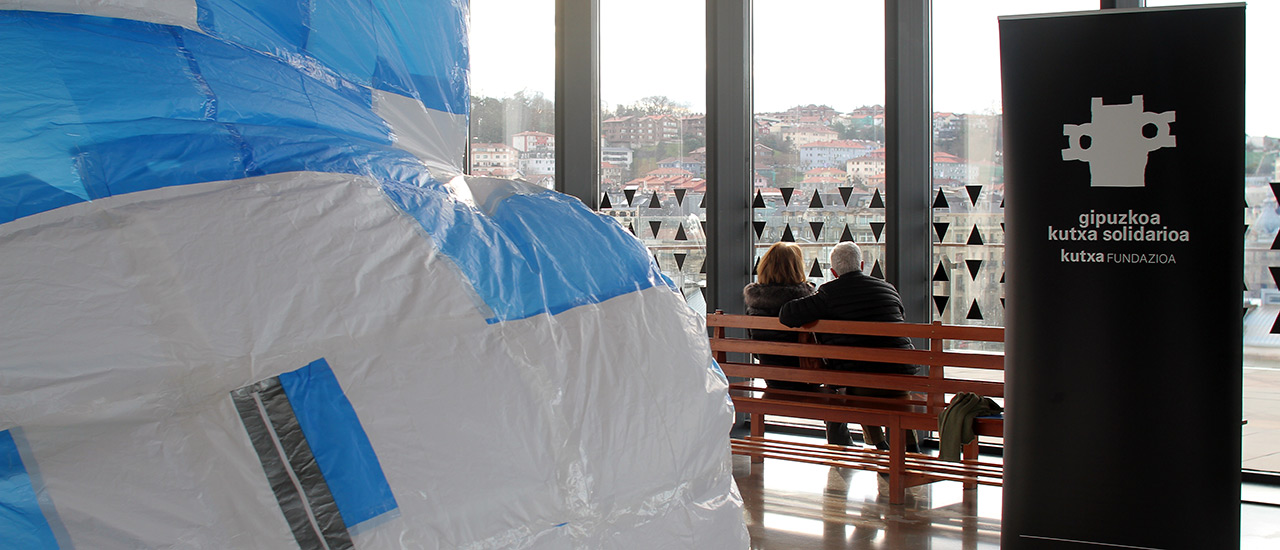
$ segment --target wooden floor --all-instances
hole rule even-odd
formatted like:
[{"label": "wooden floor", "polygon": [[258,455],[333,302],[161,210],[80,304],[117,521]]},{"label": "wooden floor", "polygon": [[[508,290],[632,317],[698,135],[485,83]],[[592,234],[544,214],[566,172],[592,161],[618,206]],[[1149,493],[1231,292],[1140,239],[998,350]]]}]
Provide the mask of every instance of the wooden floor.
[{"label": "wooden floor", "polygon": [[[959,483],[937,483],[911,489],[906,505],[892,506],[885,495],[887,487],[875,473],[769,459],[752,465],[747,457],[734,456],[733,471],[745,504],[745,515],[753,549],[774,550],[894,549],[899,550],[975,550],[1000,548],[1001,488],[981,486],[966,497]],[[1242,503],[1241,549],[1246,550],[1280,549],[1280,487],[1244,487],[1245,500],[1276,502],[1272,504]]]}]

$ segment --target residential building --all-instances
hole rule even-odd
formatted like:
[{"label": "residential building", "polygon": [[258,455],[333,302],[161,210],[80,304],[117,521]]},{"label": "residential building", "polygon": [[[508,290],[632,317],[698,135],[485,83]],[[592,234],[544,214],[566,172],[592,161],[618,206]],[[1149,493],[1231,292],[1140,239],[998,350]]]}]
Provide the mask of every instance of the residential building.
[{"label": "residential building", "polygon": [[657,143],[680,141],[680,121],[677,117],[669,115],[650,115],[648,116],[627,116],[611,118],[601,124],[603,132],[608,143],[612,146],[620,146],[639,147],[656,145]]},{"label": "residential building", "polygon": [[846,162],[846,172],[853,182],[868,185],[872,177],[879,176],[882,180],[885,170],[886,158],[884,149],[880,148],[872,151],[863,156],[852,159]]},{"label": "residential building", "polygon": [[555,144],[555,138],[553,134],[535,131],[526,131],[512,135],[512,146],[522,152],[542,150],[554,150]]},{"label": "residential building", "polygon": [[843,167],[848,160],[863,156],[880,147],[874,142],[855,140],[833,140],[827,141],[811,142],[797,147],[802,168],[807,170],[822,167]]},{"label": "residential building", "polygon": [[554,176],[556,163],[554,150],[534,150],[520,155],[519,164],[520,171],[527,177],[543,175],[550,175]]},{"label": "residential building", "polygon": [[824,126],[817,125],[795,126],[790,126],[784,125],[781,129],[781,135],[783,139],[791,141],[794,147],[799,147],[813,142],[832,141],[838,139],[839,135],[836,131]]},{"label": "residential building", "polygon": [[782,113],[780,118],[786,123],[798,126],[812,124],[823,125],[827,125],[833,122],[839,114],[834,108],[826,105],[818,105],[811,104],[807,105],[793,107]]},{"label": "residential building", "polygon": [[634,156],[633,150],[627,147],[601,147],[601,160],[610,163],[621,166],[626,170],[630,170]]},{"label": "residential building", "polygon": [[698,115],[686,116],[680,118],[681,128],[681,137],[685,139],[694,138],[706,139],[706,119],[705,115]]},{"label": "residential building", "polygon": [[491,172],[500,168],[508,168],[513,170],[518,168],[519,152],[516,148],[500,143],[471,143],[470,148],[470,164],[473,175],[478,170]]},{"label": "residential building", "polygon": [[693,157],[689,156],[685,157],[673,157],[660,160],[658,163],[659,168],[677,168],[686,170],[698,177],[704,177],[706,172],[705,167],[705,161],[700,161]]}]

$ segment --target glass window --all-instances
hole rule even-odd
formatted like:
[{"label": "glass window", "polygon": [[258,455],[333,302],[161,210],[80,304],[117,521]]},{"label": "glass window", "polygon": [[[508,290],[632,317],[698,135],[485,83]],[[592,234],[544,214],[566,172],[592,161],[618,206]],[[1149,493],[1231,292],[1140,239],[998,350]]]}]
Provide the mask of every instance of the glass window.
[{"label": "glass window", "polygon": [[469,174],[522,179],[549,188],[554,188],[554,152],[555,0],[484,0],[471,3],[470,45],[472,100],[470,119],[470,153]]},{"label": "glass window", "polygon": [[[1280,101],[1276,101],[1277,76],[1274,47],[1269,47],[1270,35],[1280,17],[1280,2],[1250,2],[1246,9],[1246,77],[1245,162],[1246,230],[1244,240],[1245,263],[1244,270],[1243,413],[1249,423],[1243,427],[1242,469],[1280,472],[1280,402],[1275,399],[1275,389],[1280,383],[1280,291],[1277,287],[1280,271],[1280,207],[1277,203],[1280,183]],[[1227,3],[1220,0],[1181,2],[1166,0],[1146,0],[1149,7],[1185,4],[1206,4]]]},{"label": "glass window", "polygon": [[831,278],[827,256],[835,243],[852,240],[863,248],[867,272],[883,277],[885,207],[884,101],[885,93],[884,2],[876,1],[816,0],[755,0],[753,11],[754,134],[753,221],[756,259],[773,243],[783,241],[797,242],[803,249],[812,283],[819,284]]},{"label": "glass window", "polygon": [[1047,0],[1031,3],[1015,0],[975,2],[960,0],[934,0],[932,9],[933,71],[933,164],[931,188],[933,219],[933,285],[934,318],[948,324],[1004,325],[1004,196],[1000,59],[997,17],[1006,15],[1098,10],[1098,0]]},{"label": "glass window", "polygon": [[705,3],[686,0],[600,0],[601,189],[601,212],[616,218],[646,244],[663,271],[672,279],[697,311],[705,311],[705,208],[702,203],[706,190],[705,106]]}]

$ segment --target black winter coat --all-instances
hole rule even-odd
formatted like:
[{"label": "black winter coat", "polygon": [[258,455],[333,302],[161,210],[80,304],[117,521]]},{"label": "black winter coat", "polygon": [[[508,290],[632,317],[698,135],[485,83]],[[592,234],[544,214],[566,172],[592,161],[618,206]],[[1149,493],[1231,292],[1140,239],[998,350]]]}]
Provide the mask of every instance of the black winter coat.
[{"label": "black winter coat", "polygon": [[[853,271],[821,285],[815,295],[786,303],[779,311],[780,322],[786,326],[797,327],[821,319],[836,320],[891,322],[904,322],[904,309],[898,292],[889,282],[871,277],[859,271]],[[907,349],[914,349],[909,339],[901,337],[818,334],[818,341],[824,344]],[[919,366],[868,362],[828,363],[828,367],[839,370],[916,374],[919,370]]]},{"label": "black winter coat", "polygon": [[[816,289],[812,283],[805,282],[801,284],[766,284],[752,283],[743,288],[743,296],[747,315],[777,317],[782,305],[792,300],[813,295]],[[798,333],[772,330],[748,330],[748,337],[757,340],[791,342],[798,342]],[[794,366],[798,364],[797,358],[784,356],[758,355],[757,357],[762,363]]]}]

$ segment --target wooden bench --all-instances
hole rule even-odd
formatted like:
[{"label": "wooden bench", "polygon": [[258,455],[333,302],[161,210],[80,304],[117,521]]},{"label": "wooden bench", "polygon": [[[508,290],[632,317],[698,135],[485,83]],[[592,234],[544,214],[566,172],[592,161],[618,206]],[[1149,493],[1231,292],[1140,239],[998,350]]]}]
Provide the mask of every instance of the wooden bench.
[{"label": "wooden bench", "polygon": [[[819,321],[794,329],[779,324],[778,318],[717,313],[707,315],[711,350],[726,376],[745,378],[746,382],[730,384],[730,394],[738,412],[750,414],[751,436],[731,440],[733,454],[750,455],[753,463],[773,458],[876,471],[888,476],[890,503],[905,503],[905,488],[940,480],[960,481],[969,490],[980,484],[1001,485],[1002,465],[1000,461],[979,459],[978,438],[964,447],[961,462],[944,461],[934,455],[906,452],[906,430],[938,431],[938,417],[955,393],[966,392],[1003,399],[1003,351],[974,351],[1003,345],[1004,328],[931,324],[836,321]],[[784,441],[765,435],[765,415],[884,426],[889,439],[889,450]],[[813,333],[900,336],[929,342],[928,349],[907,350],[814,344]],[[766,379],[844,386],[912,391],[907,398],[870,398],[815,391],[769,390],[757,382]],[[928,375],[879,374],[818,369],[815,359],[858,360],[928,366]],[[728,337],[725,329],[763,329],[799,332],[800,343],[769,342],[747,339],[745,330],[731,331],[740,335]],[[730,353],[804,357],[801,367],[755,364],[747,354],[745,362],[728,361]],[[1003,418],[977,418],[974,423],[975,435],[991,437],[1003,437]]]}]

